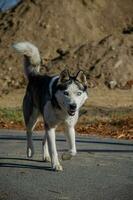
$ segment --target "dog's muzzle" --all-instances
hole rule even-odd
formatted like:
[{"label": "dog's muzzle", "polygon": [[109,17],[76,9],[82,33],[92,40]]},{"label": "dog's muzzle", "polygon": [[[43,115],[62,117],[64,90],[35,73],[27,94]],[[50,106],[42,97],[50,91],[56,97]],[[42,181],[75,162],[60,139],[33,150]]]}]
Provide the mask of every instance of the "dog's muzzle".
[{"label": "dog's muzzle", "polygon": [[68,113],[70,116],[74,116],[76,111],[77,106],[74,102],[73,104],[70,104],[69,108]]}]

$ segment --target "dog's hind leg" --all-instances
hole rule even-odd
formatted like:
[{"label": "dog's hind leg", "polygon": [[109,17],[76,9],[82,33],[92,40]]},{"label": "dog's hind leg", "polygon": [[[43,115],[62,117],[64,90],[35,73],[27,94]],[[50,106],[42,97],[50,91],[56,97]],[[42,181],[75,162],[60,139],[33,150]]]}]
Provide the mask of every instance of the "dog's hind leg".
[{"label": "dog's hind leg", "polygon": [[46,133],[45,133],[42,144],[42,157],[43,161],[47,162],[51,162],[51,161],[48,148],[48,144],[47,137]]},{"label": "dog's hind leg", "polygon": [[38,116],[39,116],[39,112],[37,108],[33,107],[31,102],[26,100],[31,100],[26,98],[28,97],[25,97],[23,103],[23,111],[26,128],[27,138],[27,157],[30,158],[34,155],[34,149],[33,145],[32,136],[33,130],[36,124]]},{"label": "dog's hind leg", "polygon": [[27,133],[26,131],[27,135],[27,157],[31,158],[34,154],[34,148],[33,144],[32,137],[33,130],[36,124],[38,116],[38,112],[39,113],[37,109],[33,108],[33,112],[32,113],[29,117],[29,120],[26,124]]}]

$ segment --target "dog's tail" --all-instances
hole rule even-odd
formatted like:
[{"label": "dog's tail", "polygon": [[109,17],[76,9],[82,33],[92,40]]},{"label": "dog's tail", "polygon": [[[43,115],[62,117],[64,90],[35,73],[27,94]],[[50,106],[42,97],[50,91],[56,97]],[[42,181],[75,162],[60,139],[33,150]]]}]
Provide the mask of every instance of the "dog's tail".
[{"label": "dog's tail", "polygon": [[39,74],[41,61],[40,54],[38,48],[32,44],[28,42],[21,42],[19,43],[13,44],[12,47],[19,53],[23,55],[24,55],[24,71],[27,78],[29,78],[30,75],[34,75]]}]

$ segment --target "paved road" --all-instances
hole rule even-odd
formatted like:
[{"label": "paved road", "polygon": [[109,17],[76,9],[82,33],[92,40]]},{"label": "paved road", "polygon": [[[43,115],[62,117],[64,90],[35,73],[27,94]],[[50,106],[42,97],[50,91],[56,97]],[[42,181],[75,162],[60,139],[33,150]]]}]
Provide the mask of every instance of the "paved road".
[{"label": "paved road", "polygon": [[[133,200],[133,142],[121,140],[104,139],[93,137],[77,137],[78,155],[71,160],[63,161],[62,162],[64,168],[64,172],[53,172],[50,168],[50,164],[41,161],[41,141],[42,135],[38,134],[34,135],[34,140],[36,153],[33,160],[28,160],[25,155],[25,150],[26,144],[24,132],[0,131],[0,200],[76,200]],[[57,142],[58,149],[60,157],[67,148],[64,137],[61,135],[57,135]]]}]

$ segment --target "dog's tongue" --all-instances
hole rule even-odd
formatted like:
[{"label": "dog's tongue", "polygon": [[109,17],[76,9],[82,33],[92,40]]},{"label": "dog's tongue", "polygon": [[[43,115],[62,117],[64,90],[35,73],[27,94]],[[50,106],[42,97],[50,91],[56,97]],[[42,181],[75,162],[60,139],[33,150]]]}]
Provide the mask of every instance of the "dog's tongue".
[{"label": "dog's tongue", "polygon": [[75,115],[75,111],[70,110],[69,112],[68,110],[68,112],[70,116],[74,116]]}]

